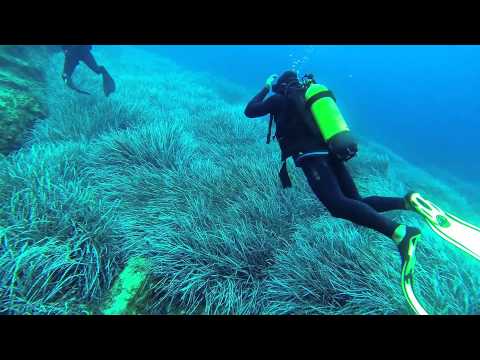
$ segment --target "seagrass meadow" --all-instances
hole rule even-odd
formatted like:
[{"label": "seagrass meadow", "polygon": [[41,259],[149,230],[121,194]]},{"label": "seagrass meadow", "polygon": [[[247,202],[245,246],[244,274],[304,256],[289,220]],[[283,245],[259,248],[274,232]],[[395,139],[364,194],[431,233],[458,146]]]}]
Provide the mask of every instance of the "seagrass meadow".
[{"label": "seagrass meadow", "polygon": [[[0,156],[0,314],[262,314],[397,315],[412,314],[400,287],[400,259],[394,243],[384,236],[341,219],[333,218],[313,195],[301,171],[288,161],[294,188],[282,190],[277,175],[280,164],[277,144],[265,145],[267,121],[247,119],[243,114],[246,102],[256,92],[208,73],[196,72],[131,45],[96,49],[98,60],[106,64],[117,83],[117,91],[107,99],[101,92],[101,79],[81,66],[74,76],[79,88],[91,90],[92,96],[83,96],[66,89],[59,75],[63,62],[62,53],[54,53],[42,67],[46,87],[40,98],[48,110],[23,136],[19,150]],[[417,214],[395,211],[387,216],[423,229],[423,238],[418,247],[415,292],[431,314],[480,314],[480,263],[436,236]],[[444,208],[478,225],[480,196],[459,181],[439,178],[415,166],[383,146],[361,137],[359,155],[347,164],[362,195],[401,196],[414,189]]]}]

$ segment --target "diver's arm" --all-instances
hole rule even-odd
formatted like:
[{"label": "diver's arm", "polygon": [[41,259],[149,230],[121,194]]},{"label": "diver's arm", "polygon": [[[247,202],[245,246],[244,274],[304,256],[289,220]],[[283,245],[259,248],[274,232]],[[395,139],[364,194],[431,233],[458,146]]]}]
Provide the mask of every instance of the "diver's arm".
[{"label": "diver's arm", "polygon": [[248,103],[244,113],[248,118],[252,118],[261,117],[266,115],[275,111],[276,105],[275,96],[271,97],[264,101],[265,97],[269,94],[269,88],[265,86],[252,100]]}]

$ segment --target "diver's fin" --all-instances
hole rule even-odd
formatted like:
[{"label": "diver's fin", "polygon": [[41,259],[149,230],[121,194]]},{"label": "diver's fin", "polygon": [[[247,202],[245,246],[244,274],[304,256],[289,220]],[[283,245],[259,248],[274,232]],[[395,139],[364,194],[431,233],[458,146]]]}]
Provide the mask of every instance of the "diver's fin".
[{"label": "diver's fin", "polygon": [[413,274],[408,272],[408,266],[406,261],[402,269],[401,280],[401,284],[404,295],[413,311],[414,311],[416,315],[428,315],[427,311],[424,309],[416,297],[413,291]]},{"label": "diver's fin", "polygon": [[402,268],[405,263],[407,263],[409,269],[409,273],[413,274],[413,270],[415,265],[415,256],[417,243],[421,238],[421,233],[419,229],[412,227],[405,227],[405,233],[402,240],[398,245],[399,250],[402,260]]},{"label": "diver's fin", "polygon": [[445,240],[454,245],[468,254],[480,260],[480,228],[466,222],[451,214],[447,213],[431,202],[423,198],[417,193],[411,193],[408,200],[416,212],[422,215],[432,230]]},{"label": "diver's fin", "polygon": [[416,260],[416,247],[418,242],[421,238],[420,230],[412,227],[408,227],[404,238],[399,245],[399,249],[402,259],[401,285],[404,295],[413,311],[418,315],[428,315],[420,303],[415,296],[413,290],[414,276],[414,272]]},{"label": "diver's fin", "polygon": [[105,96],[107,96],[107,97],[116,90],[116,86],[115,83],[113,79],[107,71],[105,70],[103,74],[103,88]]}]

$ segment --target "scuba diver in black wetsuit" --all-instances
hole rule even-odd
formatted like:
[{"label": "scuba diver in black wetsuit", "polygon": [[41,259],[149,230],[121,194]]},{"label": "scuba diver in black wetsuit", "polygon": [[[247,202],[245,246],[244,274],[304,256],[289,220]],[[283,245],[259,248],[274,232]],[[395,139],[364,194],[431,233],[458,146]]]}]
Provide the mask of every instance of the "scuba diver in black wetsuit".
[{"label": "scuba diver in black wetsuit", "polygon": [[[321,91],[311,100],[306,101],[310,85],[315,83],[313,75],[307,76],[308,84],[300,82],[296,73],[288,70],[273,84],[277,76],[273,75],[269,77],[264,87],[248,104],[245,110],[245,115],[250,118],[262,117],[270,113],[270,125],[267,143],[270,142],[272,120],[276,125],[276,138],[280,146],[283,164],[280,175],[283,187],[292,187],[286,168],[286,159],[292,157],[296,166],[302,169],[313,192],[334,217],[341,218],[377,231],[392,239],[398,247],[402,260],[402,273],[412,274],[415,260],[414,253],[417,241],[421,235],[419,229],[394,222],[380,213],[392,210],[411,210],[408,193],[405,198],[372,196],[363,198],[359,193],[355,184],[344,163],[357,154],[357,145],[347,131],[340,131],[338,136],[333,136],[328,142],[319,128],[319,121],[313,120],[312,109],[316,101],[327,99],[320,110],[326,113],[336,107],[333,93],[321,85],[325,91]],[[338,115],[324,117],[324,121],[337,121]],[[275,95],[265,99],[271,89]],[[310,122],[301,119],[310,116]],[[302,94],[300,98],[294,94]]]},{"label": "scuba diver in black wetsuit", "polygon": [[91,52],[92,48],[92,45],[62,45],[61,47],[65,55],[64,70],[63,68],[62,78],[68,87],[82,94],[90,95],[89,93],[78,89],[74,84],[72,80],[72,76],[76,68],[82,60],[91,70],[97,74],[102,75],[103,79],[103,87],[105,96],[108,96],[115,91],[115,82],[104,66],[99,66],[96,61]]}]

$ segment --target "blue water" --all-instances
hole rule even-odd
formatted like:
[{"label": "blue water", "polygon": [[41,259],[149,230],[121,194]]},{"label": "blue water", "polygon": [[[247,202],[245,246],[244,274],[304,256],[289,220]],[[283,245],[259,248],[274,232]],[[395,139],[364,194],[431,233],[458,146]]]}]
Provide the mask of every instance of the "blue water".
[{"label": "blue water", "polygon": [[252,90],[252,96],[262,87],[267,76],[291,68],[304,72],[313,72],[318,82],[324,83],[336,93],[341,109],[354,131],[387,146],[406,159],[438,176],[449,175],[474,183],[480,182],[480,168],[478,143],[480,100],[477,94],[480,87],[480,46],[258,46],[201,46],[151,46],[146,48],[161,55],[170,57],[179,64],[194,70],[208,71],[243,85]]}]

